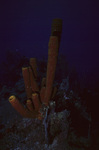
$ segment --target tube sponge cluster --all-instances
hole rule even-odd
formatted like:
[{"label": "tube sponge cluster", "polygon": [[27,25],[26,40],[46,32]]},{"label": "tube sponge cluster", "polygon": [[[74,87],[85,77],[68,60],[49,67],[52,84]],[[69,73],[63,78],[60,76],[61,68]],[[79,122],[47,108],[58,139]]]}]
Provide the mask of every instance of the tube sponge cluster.
[{"label": "tube sponge cluster", "polygon": [[[25,86],[25,88],[27,96],[26,107],[20,103],[20,101],[13,95],[9,97],[9,101],[14,108],[24,117],[29,118],[35,118],[42,119],[42,114],[40,110],[41,110],[43,104],[46,106],[48,106],[51,99],[52,99],[55,97],[57,90],[57,88],[53,86],[57,61],[59,48],[60,35],[61,35],[62,21],[61,19],[54,19],[52,25],[52,32],[49,40],[48,47],[48,58],[47,69],[46,78],[43,78],[41,84],[41,85],[40,89],[37,83],[37,76],[38,78],[37,71],[37,62],[36,58],[30,58],[29,66],[27,67],[22,68],[22,72]],[[57,30],[58,30],[59,28],[59,31],[56,31],[60,34],[56,35],[52,33]],[[56,27],[59,25],[61,27]],[[59,22],[58,25],[56,22]],[[55,22],[55,25],[53,25],[54,23]]]}]

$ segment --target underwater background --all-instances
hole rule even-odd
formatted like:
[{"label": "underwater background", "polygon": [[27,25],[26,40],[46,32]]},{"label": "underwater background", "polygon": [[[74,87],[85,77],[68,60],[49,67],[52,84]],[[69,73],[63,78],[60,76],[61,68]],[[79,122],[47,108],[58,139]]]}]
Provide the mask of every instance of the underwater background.
[{"label": "underwater background", "polygon": [[[78,150],[99,149],[99,121],[98,117],[99,111],[98,107],[99,93],[99,18],[99,14],[98,3],[95,1],[77,1],[63,0],[59,1],[55,0],[45,1],[33,0],[16,1],[6,0],[0,3],[0,77],[0,150],[32,150],[47,149],[52,150],[56,149],[69,150]],[[22,67],[29,66],[29,59],[33,57],[37,58],[38,74],[38,84],[40,85],[42,79],[46,74],[48,54],[48,44],[51,33],[52,20],[56,18],[62,19],[62,33],[57,64],[54,83],[59,88],[55,98],[53,100],[55,104],[54,112],[50,112],[49,118],[47,131],[46,131],[44,122],[37,119],[29,119],[21,117],[11,105],[8,100],[11,95],[16,95],[23,104],[26,105],[26,96],[24,83],[22,75]],[[49,139],[46,143],[46,132]]]}]

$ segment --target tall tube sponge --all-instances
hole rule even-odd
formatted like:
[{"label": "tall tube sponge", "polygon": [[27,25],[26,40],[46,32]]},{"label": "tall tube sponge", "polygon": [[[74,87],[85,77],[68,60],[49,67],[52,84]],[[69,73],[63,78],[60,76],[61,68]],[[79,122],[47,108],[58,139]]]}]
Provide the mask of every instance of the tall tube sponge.
[{"label": "tall tube sponge", "polygon": [[[62,20],[57,18],[58,19],[53,19],[51,31],[51,35],[49,40],[48,49],[48,58],[47,71],[46,84],[46,88],[45,92],[44,101],[45,105],[49,105],[48,104],[51,98],[52,94],[53,87],[53,83],[55,75],[56,67],[58,56],[59,49],[61,37],[62,29]],[[55,92],[56,90],[56,86],[54,90]]]},{"label": "tall tube sponge", "polygon": [[51,32],[51,36],[57,36],[58,38],[58,45],[60,46],[61,37],[62,29],[62,19],[56,18],[57,19],[53,19],[52,23]]},{"label": "tall tube sponge", "polygon": [[55,73],[57,60],[58,54],[58,37],[55,36],[51,36],[49,41],[48,48],[49,46],[48,51],[48,58],[47,71],[46,86],[44,99],[43,103],[44,101],[45,105],[49,105],[48,104],[51,98],[52,92],[53,84]]}]

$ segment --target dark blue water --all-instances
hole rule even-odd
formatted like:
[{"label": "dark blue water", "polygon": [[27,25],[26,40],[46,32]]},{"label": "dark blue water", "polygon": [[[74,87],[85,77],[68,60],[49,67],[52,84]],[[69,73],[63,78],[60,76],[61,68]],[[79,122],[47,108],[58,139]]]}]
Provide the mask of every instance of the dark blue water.
[{"label": "dark blue water", "polygon": [[75,66],[80,75],[85,78],[89,78],[91,80],[88,82],[94,82],[98,78],[99,74],[98,68],[99,64],[98,56],[99,42],[98,44],[99,38],[99,18],[98,20],[99,15],[98,6],[95,2],[91,1],[85,1],[81,2],[77,1],[65,1],[63,0],[59,2],[50,0],[52,1],[47,2],[43,0],[42,2],[36,2],[30,1],[19,2],[3,1],[0,6],[0,19],[1,17],[0,26],[0,62],[5,61],[6,52],[9,49],[15,51],[19,51],[23,55],[27,57],[37,57],[38,59],[44,56],[48,57],[47,56],[48,48],[48,43],[51,32],[51,27],[52,19],[57,18],[61,18],[63,21],[63,26],[62,35],[59,53],[63,53],[66,57],[68,61],[71,65]]}]

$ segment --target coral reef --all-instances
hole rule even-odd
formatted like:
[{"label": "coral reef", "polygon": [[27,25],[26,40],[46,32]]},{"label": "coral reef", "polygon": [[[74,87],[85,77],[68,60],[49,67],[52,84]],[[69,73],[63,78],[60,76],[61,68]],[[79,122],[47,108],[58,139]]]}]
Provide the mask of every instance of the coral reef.
[{"label": "coral reef", "polygon": [[[79,91],[76,85],[75,81],[77,81],[77,75],[75,69],[69,70],[65,57],[62,56],[58,57],[58,53],[60,42],[62,21],[59,19],[55,19],[52,24],[52,28],[51,35],[49,42],[48,53],[48,62],[40,59],[38,64],[36,58],[31,58],[25,66],[23,65],[21,66],[22,74],[19,79],[16,83],[14,87],[3,84],[0,93],[0,145],[0,149],[5,150],[22,150],[61,150],[59,149],[68,150],[78,150],[99,149],[99,123],[96,122],[97,118],[96,112],[94,109],[99,110],[98,105],[92,102],[94,99],[95,103],[98,99],[99,93],[92,93],[88,89],[82,93],[78,94]],[[15,70],[17,71],[17,66],[16,69],[12,69],[15,75]],[[56,66],[57,60],[58,61],[57,68]],[[55,76],[55,69],[56,71],[56,78]],[[10,95],[9,101],[7,100]],[[11,59],[15,61],[17,59]],[[12,67],[12,61],[11,63],[11,69]],[[60,23],[56,22],[59,20]],[[85,100],[87,104],[84,103]],[[9,68],[10,71],[10,65]],[[57,81],[56,80],[58,76]]]},{"label": "coral reef", "polygon": [[[6,102],[6,97],[3,98],[0,108],[0,122],[2,122],[0,125],[0,149],[5,149],[3,150],[10,149],[14,150],[17,149],[25,149],[30,150],[28,149],[41,150],[39,149],[46,150],[51,150],[55,149],[60,150],[60,149],[69,150],[75,150],[73,149],[82,150],[86,150],[88,149],[90,144],[88,138],[81,135],[78,131],[87,130],[84,127],[85,122],[78,122],[78,117],[79,117],[81,121],[82,116],[81,114],[82,114],[89,119],[84,111],[85,111],[84,106],[80,103],[80,99],[78,97],[74,97],[73,91],[68,94],[67,93],[65,89],[66,88],[65,84],[69,85],[63,80],[55,97],[56,108],[54,111],[50,112],[50,118],[48,127],[49,145],[47,143],[46,145],[45,136],[44,124],[41,123],[43,122],[37,119],[25,118],[24,118],[19,115],[18,114],[13,108],[7,100]],[[19,96],[20,101],[21,101],[26,98],[23,86],[24,84],[23,79],[18,81],[14,88],[9,88],[8,91],[10,93],[15,93],[15,95]],[[4,94],[4,93],[4,89],[0,94],[2,98]],[[78,137],[77,133],[79,133],[80,135]],[[49,106],[52,107],[54,106]],[[46,121],[48,120],[43,120]],[[76,127],[74,126],[77,125]],[[88,133],[87,131],[86,134]]]}]

